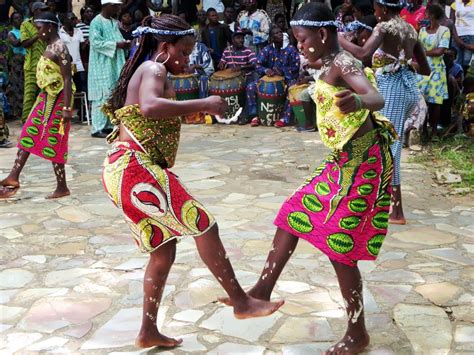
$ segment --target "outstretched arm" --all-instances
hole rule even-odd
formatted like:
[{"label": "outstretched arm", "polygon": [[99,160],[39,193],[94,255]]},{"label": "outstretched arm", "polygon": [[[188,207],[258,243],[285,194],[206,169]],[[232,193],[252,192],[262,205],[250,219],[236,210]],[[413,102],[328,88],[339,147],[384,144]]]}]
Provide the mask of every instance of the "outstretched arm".
[{"label": "outstretched arm", "polygon": [[228,106],[223,99],[219,97],[213,96],[203,99],[179,101],[171,100],[164,98],[164,91],[167,78],[167,72],[164,66],[158,63],[146,62],[139,89],[139,98],[138,98],[140,109],[143,115],[151,119],[162,119],[191,114],[199,112],[207,112],[214,115],[223,116]]}]

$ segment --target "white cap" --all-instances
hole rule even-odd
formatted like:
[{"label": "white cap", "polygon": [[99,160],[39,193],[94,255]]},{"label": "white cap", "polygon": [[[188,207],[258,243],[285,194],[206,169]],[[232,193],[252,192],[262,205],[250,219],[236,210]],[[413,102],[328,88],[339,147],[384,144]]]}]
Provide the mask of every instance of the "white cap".
[{"label": "white cap", "polygon": [[122,2],[121,0],[101,0],[101,5],[114,4],[120,4],[121,6]]}]

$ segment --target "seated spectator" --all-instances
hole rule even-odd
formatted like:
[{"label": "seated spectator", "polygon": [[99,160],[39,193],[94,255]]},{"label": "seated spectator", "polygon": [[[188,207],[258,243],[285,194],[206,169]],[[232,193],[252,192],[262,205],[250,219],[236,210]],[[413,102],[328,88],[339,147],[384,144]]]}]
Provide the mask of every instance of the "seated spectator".
[{"label": "seated spectator", "polygon": [[352,12],[345,12],[342,18],[342,23],[345,25],[354,21],[354,17]]},{"label": "seated spectator", "polygon": [[219,23],[218,14],[214,8],[207,9],[207,14],[208,24],[201,34],[202,42],[209,48],[214,65],[214,67],[217,67],[221,59],[223,52],[227,46],[232,41],[231,36],[231,32],[228,26],[224,24]]},{"label": "seated spectator", "polygon": [[455,48],[451,48],[446,51],[444,58],[444,59],[449,76],[450,75],[454,78],[460,90],[462,90],[463,83],[464,79],[464,71],[462,67],[459,63],[456,62],[457,56],[457,51]]},{"label": "seated spectator", "polygon": [[[261,78],[263,75],[272,76],[279,75],[284,77],[287,87],[293,85],[299,77],[300,61],[299,53],[295,47],[290,45],[283,49],[283,33],[279,27],[275,26],[270,30],[271,44],[263,48],[261,52],[257,55],[256,71]],[[247,118],[251,118],[251,126],[258,126],[260,122],[257,116],[257,82],[255,81],[247,87],[247,110],[246,114]],[[291,108],[287,100],[284,112],[280,120],[275,123],[275,127],[284,127],[290,123],[291,113]]]},{"label": "seated spectator", "polygon": [[7,89],[7,95],[11,108],[11,116],[14,118],[21,118],[23,102],[24,80],[24,74],[23,69],[26,51],[26,49],[21,46],[21,41],[22,41],[20,29],[23,18],[19,12],[14,12],[11,16],[10,20],[12,27],[11,31],[8,34],[8,39],[11,49],[12,54],[9,65],[9,86]]},{"label": "seated spectator", "polygon": [[199,97],[204,98],[208,96],[208,88],[209,78],[214,72],[214,68],[211,56],[207,47],[202,43],[196,41],[193,51],[190,56],[189,73],[195,74],[198,78],[199,82]]},{"label": "seated spectator", "polygon": [[202,32],[206,29],[207,23],[207,16],[206,11],[202,10],[199,10],[196,15],[197,17],[197,23],[192,27],[195,29],[196,33],[196,38],[197,42],[202,42]]},{"label": "seated spectator", "polygon": [[257,0],[243,0],[242,4],[246,9],[240,12],[237,19],[237,24],[246,35],[245,40],[245,46],[250,48],[257,54],[268,44],[271,21],[266,12],[257,8]]},{"label": "seated spectator", "polygon": [[71,64],[75,65],[75,73],[73,77],[77,92],[87,92],[87,79],[85,69],[81,60],[80,49],[85,41],[82,31],[74,27],[77,21],[77,18],[74,13],[70,12],[60,17],[63,25],[59,31],[59,36],[63,43],[67,46],[69,54],[72,58]]},{"label": "seated spectator", "polygon": [[422,26],[422,22],[425,18],[426,7],[422,5],[422,0],[407,0],[407,6],[401,10],[400,15],[403,19],[414,27],[418,32]]},{"label": "seated spectator", "polygon": [[255,54],[252,50],[244,46],[244,38],[245,34],[238,29],[232,34],[232,45],[227,48],[224,52],[220,62],[218,66],[219,70],[228,69],[235,70],[239,70],[244,72],[248,75],[254,71],[257,60]]},{"label": "seated spectator", "polygon": [[296,41],[296,40],[292,34],[292,32],[288,30],[287,25],[286,17],[282,14],[280,13],[275,15],[274,20],[274,25],[279,27],[282,30],[284,38],[283,43],[283,48],[286,48],[290,43],[290,38],[292,39],[291,44],[292,42],[293,46]]}]

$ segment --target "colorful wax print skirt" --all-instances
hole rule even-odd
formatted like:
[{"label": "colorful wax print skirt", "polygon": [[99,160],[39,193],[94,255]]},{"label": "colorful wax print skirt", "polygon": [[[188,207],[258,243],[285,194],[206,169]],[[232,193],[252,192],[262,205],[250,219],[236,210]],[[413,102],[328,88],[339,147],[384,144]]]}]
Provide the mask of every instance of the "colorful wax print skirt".
[{"label": "colorful wax print skirt", "polygon": [[361,137],[349,141],[344,147],[342,151],[331,154],[297,190],[283,204],[274,222],[276,226],[292,234],[308,241],[328,256],[331,260],[351,266],[355,266],[358,260],[376,260],[387,231],[391,192],[390,182],[392,177],[393,167],[388,138],[379,130],[374,130]]},{"label": "colorful wax print skirt", "polygon": [[201,235],[209,230],[215,223],[214,217],[197,201],[189,194],[176,175],[154,163],[148,155],[136,143],[128,141],[114,143],[104,162],[103,179],[104,188],[114,204],[123,211],[126,220],[132,232],[134,239],[142,252],[152,252],[165,243],[173,239],[190,236],[192,237]]},{"label": "colorful wax print skirt", "polygon": [[42,91],[38,96],[31,112],[28,117],[28,119],[24,125],[18,143],[17,147],[54,163],[62,164],[66,163],[68,156],[68,142],[70,123],[63,125],[62,110],[64,106],[63,97],[63,92],[56,96],[49,95]]}]

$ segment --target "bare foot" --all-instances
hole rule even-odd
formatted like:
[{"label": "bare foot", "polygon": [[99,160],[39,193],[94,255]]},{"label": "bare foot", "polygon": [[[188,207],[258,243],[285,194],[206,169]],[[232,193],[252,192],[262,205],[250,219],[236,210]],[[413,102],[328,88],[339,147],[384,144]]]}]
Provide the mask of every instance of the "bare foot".
[{"label": "bare foot", "polygon": [[69,189],[66,190],[56,190],[50,194],[45,197],[47,199],[55,199],[71,195]]},{"label": "bare foot", "polygon": [[[270,301],[270,296],[263,295],[263,293],[259,291],[258,287],[256,284],[253,288],[246,292],[247,295],[255,299],[261,300],[264,301]],[[233,306],[232,300],[227,296],[223,297],[218,297],[218,302],[222,303],[228,306]]]},{"label": "bare foot", "polygon": [[404,225],[407,223],[405,218],[403,214],[403,211],[398,208],[394,207],[393,208],[389,216],[389,218],[388,222],[391,224],[400,225]]},{"label": "bare foot", "polygon": [[0,189],[0,199],[6,199],[11,197],[15,195],[19,189],[19,187],[13,187],[5,186],[1,186]]},{"label": "bare foot", "polygon": [[183,339],[173,339],[161,334],[156,330],[146,334],[141,332],[136,339],[135,344],[137,347],[142,348],[158,347],[173,348],[178,346],[182,343]]},{"label": "bare foot", "polygon": [[366,331],[361,336],[355,337],[351,337],[350,335],[346,334],[343,339],[334,345],[323,354],[325,355],[353,355],[361,353],[368,346],[370,342],[370,338]]},{"label": "bare foot", "polygon": [[234,316],[238,319],[244,319],[267,316],[272,314],[280,308],[284,304],[283,300],[275,302],[272,302],[260,300],[251,297],[247,297],[242,304],[236,305],[234,307]]},{"label": "bare foot", "polygon": [[388,224],[401,225],[406,225],[406,219],[402,217],[403,218],[394,218],[390,217],[388,221],[390,223]]},{"label": "bare foot", "polygon": [[20,185],[19,181],[8,177],[0,181],[0,186],[14,188],[19,188],[20,186]]}]

